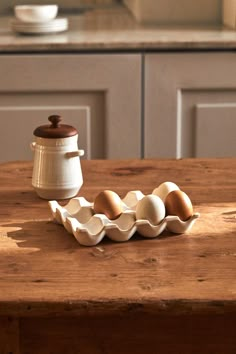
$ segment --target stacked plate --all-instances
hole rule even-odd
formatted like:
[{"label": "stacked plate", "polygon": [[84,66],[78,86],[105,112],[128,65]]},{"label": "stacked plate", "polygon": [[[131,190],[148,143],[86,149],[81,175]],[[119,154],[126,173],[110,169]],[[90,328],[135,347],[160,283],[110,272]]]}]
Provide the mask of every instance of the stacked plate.
[{"label": "stacked plate", "polygon": [[62,32],[68,29],[68,22],[67,18],[59,18],[46,22],[38,23],[34,23],[24,22],[20,20],[14,18],[11,22],[11,26],[12,30],[19,33],[30,34],[46,34],[51,33]]},{"label": "stacked plate", "polygon": [[19,5],[14,7],[15,17],[11,22],[11,26],[12,30],[19,33],[28,34],[43,34],[60,32],[64,31],[68,29],[68,22],[67,18],[56,18],[57,13],[58,9],[57,5]]}]

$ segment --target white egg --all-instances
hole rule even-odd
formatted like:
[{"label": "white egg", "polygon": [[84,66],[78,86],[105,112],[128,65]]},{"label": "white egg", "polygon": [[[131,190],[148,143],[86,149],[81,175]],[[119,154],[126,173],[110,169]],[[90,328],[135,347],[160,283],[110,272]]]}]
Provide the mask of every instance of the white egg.
[{"label": "white egg", "polygon": [[137,203],[136,210],[136,218],[138,219],[142,219],[149,220],[151,224],[156,225],[158,224],[164,219],[165,215],[165,206],[163,202],[158,196],[151,194],[144,197]]},{"label": "white egg", "polygon": [[153,194],[160,197],[163,202],[165,202],[165,200],[168,194],[174,190],[178,190],[180,189],[175,183],[166,181],[168,182],[164,182],[158,186],[158,187],[153,190],[152,194]]}]

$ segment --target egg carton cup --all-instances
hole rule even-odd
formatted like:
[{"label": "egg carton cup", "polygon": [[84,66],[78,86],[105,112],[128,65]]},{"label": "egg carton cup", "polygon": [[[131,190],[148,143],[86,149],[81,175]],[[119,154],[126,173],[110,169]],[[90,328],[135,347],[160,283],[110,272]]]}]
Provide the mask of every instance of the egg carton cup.
[{"label": "egg carton cup", "polygon": [[154,226],[148,219],[136,219],[136,206],[139,200],[143,199],[144,195],[141,191],[131,191],[121,200],[122,204],[122,213],[117,219],[111,220],[103,214],[94,214],[93,203],[89,202],[83,197],[72,198],[65,206],[61,206],[56,200],[49,201],[49,205],[54,221],[63,225],[66,230],[75,237],[80,244],[86,246],[94,246],[101,242],[105,235],[113,241],[120,242],[127,241],[137,232],[144,237],[149,238],[154,238],[161,234],[166,229],[174,233],[183,233],[191,229],[196,220],[201,215],[198,213],[194,213],[187,221],[183,221],[177,216],[168,215],[161,222]]}]

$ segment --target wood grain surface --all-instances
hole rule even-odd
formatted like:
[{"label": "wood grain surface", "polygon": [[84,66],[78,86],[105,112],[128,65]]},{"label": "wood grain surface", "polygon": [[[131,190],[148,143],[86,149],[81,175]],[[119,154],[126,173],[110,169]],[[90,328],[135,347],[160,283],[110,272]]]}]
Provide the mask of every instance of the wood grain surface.
[{"label": "wood grain surface", "polygon": [[31,187],[32,162],[12,162],[0,164],[0,315],[33,316],[115,314],[145,312],[155,314],[232,313],[236,311],[236,159],[187,159],[185,160],[136,160],[112,161],[106,160],[82,161],[84,184],[79,194],[92,201],[99,192],[105,189],[110,189],[116,192],[123,198],[129,190],[140,190],[145,194],[149,193],[162,182],[169,180],[174,182],[190,196],[194,206],[194,211],[201,213],[201,217],[187,234],[174,235],[166,231],[160,236],[151,240],[146,240],[137,234],[129,242],[117,243],[105,239],[97,247],[83,247],[61,226],[52,221],[47,201],[40,199]]}]

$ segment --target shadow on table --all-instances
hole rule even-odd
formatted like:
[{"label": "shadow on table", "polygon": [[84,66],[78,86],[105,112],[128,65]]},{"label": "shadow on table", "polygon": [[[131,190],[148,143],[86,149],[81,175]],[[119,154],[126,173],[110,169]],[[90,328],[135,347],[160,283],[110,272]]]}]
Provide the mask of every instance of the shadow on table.
[{"label": "shadow on table", "polygon": [[43,220],[37,221],[29,221],[21,223],[16,223],[3,225],[2,229],[8,237],[8,242],[13,243],[20,248],[29,248],[35,251],[57,250],[59,251],[77,248],[79,245],[72,235],[67,232],[62,225],[57,224],[50,220]]},{"label": "shadow on table", "polygon": [[[25,248],[31,249],[32,252],[39,251],[54,251],[71,250],[72,253],[74,249],[83,248],[91,248],[91,247],[81,246],[72,234],[68,233],[62,225],[56,223],[51,220],[36,220],[34,221],[29,221],[21,223],[9,223],[2,226],[2,231],[7,237],[7,241],[12,247],[10,248]],[[117,245],[140,242],[150,242],[154,241],[157,242],[169,238],[175,238],[181,236],[165,230],[162,234],[157,237],[152,239],[146,238],[136,233],[132,237],[129,241],[123,242],[116,242],[111,240],[105,236],[103,240],[97,245],[92,247],[99,247],[111,245]]]}]

